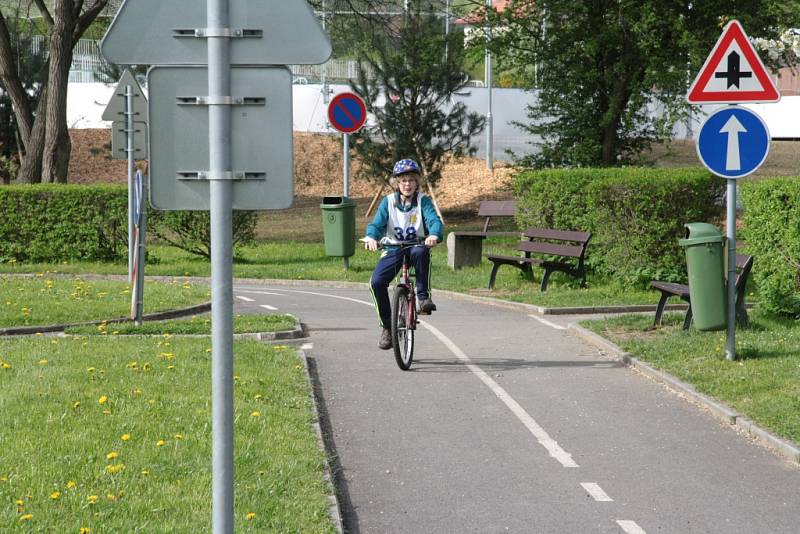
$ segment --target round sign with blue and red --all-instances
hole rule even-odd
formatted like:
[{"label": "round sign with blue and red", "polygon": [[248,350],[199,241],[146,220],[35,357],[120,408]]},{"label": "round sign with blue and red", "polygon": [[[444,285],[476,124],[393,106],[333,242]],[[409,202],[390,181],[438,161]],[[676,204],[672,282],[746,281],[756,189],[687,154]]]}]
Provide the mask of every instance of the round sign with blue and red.
[{"label": "round sign with blue and red", "polygon": [[353,133],[360,129],[365,123],[367,114],[366,107],[362,99],[354,93],[347,92],[338,94],[332,99],[328,107],[328,119],[333,128],[342,133],[348,134]]}]

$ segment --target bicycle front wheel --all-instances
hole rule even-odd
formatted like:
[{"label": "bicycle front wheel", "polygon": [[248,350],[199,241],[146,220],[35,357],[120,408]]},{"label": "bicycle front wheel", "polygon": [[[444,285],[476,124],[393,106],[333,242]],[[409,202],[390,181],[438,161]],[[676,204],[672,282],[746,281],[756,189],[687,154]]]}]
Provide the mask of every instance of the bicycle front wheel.
[{"label": "bicycle front wheel", "polygon": [[410,309],[411,303],[409,289],[405,287],[400,286],[395,289],[392,302],[392,317],[391,330],[394,353],[397,364],[402,370],[408,370],[413,360],[414,342],[414,329],[415,325],[408,324],[409,320],[413,320],[413,310]]}]

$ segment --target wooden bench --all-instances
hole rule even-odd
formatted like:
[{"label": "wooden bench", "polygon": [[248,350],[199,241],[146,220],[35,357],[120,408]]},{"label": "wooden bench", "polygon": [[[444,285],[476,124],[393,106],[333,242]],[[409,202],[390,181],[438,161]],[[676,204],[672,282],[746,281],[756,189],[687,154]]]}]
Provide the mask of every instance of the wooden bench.
[{"label": "wooden bench", "polygon": [[490,230],[490,225],[499,219],[506,218],[512,218],[516,215],[517,201],[481,201],[479,205],[478,216],[485,217],[482,231],[474,231],[452,232],[447,235],[448,264],[451,269],[458,269],[462,267],[479,265],[481,261],[483,240],[490,237],[520,236],[520,232]]},{"label": "wooden bench", "polygon": [[[545,292],[551,274],[555,271],[559,271],[581,279],[581,287],[586,287],[586,276],[584,264],[586,249],[591,236],[590,232],[571,231],[535,228],[528,228],[523,235],[524,239],[518,243],[517,248],[524,255],[513,256],[488,255],[487,259],[493,263],[488,285],[489,290],[494,287],[497,271],[501,265],[511,265],[520,269],[527,274],[532,277],[532,265],[541,266],[544,270],[540,290]],[[542,254],[544,258],[532,257],[531,254]]]},{"label": "wooden bench", "polygon": [[[649,286],[661,292],[661,296],[656,311],[653,328],[661,325],[662,316],[668,299],[672,297],[678,297],[689,304],[684,320],[683,329],[687,330],[690,328],[693,316],[688,285],[657,281],[652,281]],[[736,291],[736,322],[743,328],[748,328],[749,322],[745,305],[745,294],[747,281],[753,264],[753,257],[749,255],[736,254],[736,261],[737,275],[735,283]]]}]

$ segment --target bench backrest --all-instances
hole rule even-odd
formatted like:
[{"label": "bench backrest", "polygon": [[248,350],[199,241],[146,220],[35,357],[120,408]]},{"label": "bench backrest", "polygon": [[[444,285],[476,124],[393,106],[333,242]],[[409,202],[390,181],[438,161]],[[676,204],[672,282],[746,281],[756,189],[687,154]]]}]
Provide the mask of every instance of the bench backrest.
[{"label": "bench backrest", "polygon": [[591,237],[591,232],[557,230],[538,228],[528,228],[523,235],[529,241],[521,241],[518,245],[518,250],[528,253],[538,253],[569,257],[573,257],[582,259],[585,253],[587,245]]},{"label": "bench backrest", "polygon": [[483,231],[487,233],[492,217],[513,217],[516,215],[517,205],[517,201],[510,200],[508,201],[481,201],[479,205],[478,216],[481,217],[486,217],[484,224]]},{"label": "bench backrest", "polygon": [[741,284],[746,282],[753,265],[753,256],[741,254],[736,253],[736,259],[737,275],[735,285],[737,289],[741,286]]}]

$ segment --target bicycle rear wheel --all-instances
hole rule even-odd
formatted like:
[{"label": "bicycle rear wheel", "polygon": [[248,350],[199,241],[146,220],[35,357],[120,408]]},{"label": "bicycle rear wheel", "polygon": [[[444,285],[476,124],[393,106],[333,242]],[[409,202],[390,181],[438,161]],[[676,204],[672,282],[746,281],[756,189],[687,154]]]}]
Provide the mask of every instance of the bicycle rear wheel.
[{"label": "bicycle rear wheel", "polygon": [[413,360],[415,325],[411,325],[407,324],[412,315],[413,311],[409,309],[410,305],[410,296],[408,288],[399,286],[394,291],[392,303],[392,315],[391,330],[394,353],[397,364],[402,370],[408,370]]}]

